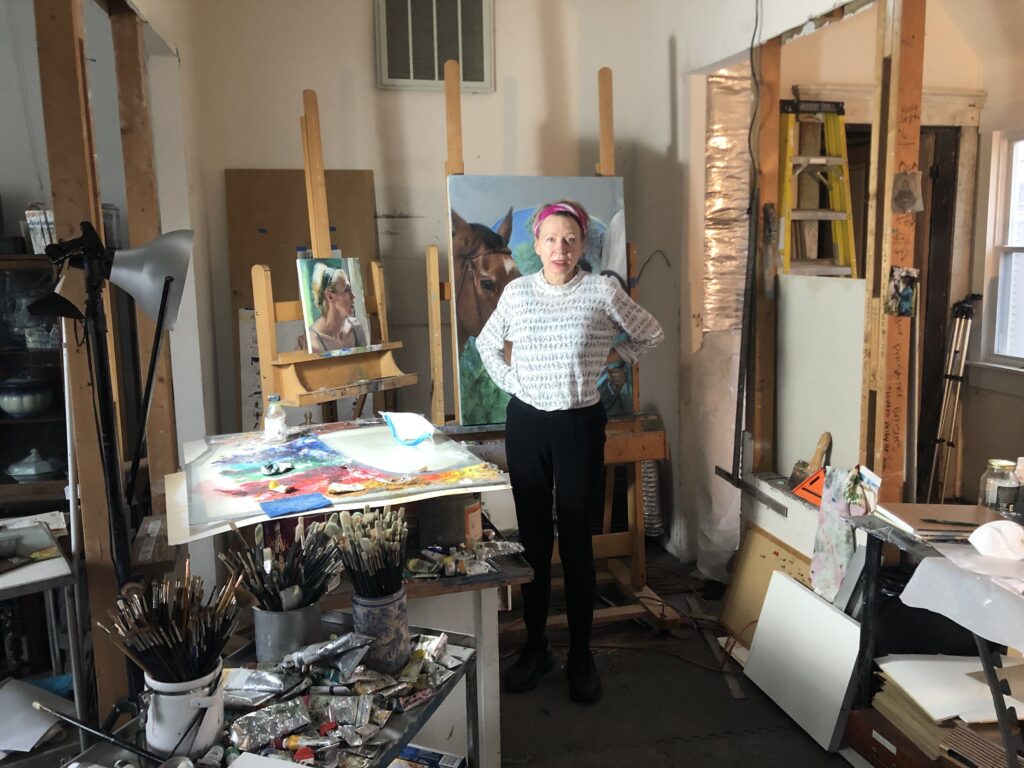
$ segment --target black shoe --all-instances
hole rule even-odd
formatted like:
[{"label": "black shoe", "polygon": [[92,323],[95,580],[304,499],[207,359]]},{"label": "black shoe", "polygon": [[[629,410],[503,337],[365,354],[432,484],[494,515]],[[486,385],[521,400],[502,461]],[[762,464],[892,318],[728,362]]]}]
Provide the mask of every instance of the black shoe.
[{"label": "black shoe", "polygon": [[504,676],[504,691],[511,693],[524,693],[535,688],[543,674],[554,668],[555,660],[546,643],[542,646],[525,646],[516,661],[506,672]]},{"label": "black shoe", "polygon": [[597,702],[602,697],[602,689],[600,679],[591,652],[589,650],[582,652],[576,652],[570,651],[567,658],[566,670],[569,682],[570,697],[574,702],[587,704]]}]

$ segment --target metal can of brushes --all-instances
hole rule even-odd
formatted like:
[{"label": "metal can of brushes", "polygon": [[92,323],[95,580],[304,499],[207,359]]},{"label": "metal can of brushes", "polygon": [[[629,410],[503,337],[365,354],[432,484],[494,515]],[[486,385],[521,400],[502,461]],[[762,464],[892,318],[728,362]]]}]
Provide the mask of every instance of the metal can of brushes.
[{"label": "metal can of brushes", "polygon": [[368,598],[353,594],[352,603],[354,630],[358,633],[376,638],[362,661],[371,668],[389,674],[394,674],[401,670],[407,662],[410,654],[410,645],[408,625],[406,593],[403,587],[392,594],[378,598]]}]

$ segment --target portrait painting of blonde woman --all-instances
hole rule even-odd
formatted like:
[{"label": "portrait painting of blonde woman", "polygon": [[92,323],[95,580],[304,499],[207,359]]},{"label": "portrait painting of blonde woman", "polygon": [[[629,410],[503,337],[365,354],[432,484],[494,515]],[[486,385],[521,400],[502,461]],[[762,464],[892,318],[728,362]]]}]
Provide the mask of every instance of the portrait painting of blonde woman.
[{"label": "portrait painting of blonde woman", "polygon": [[305,338],[299,337],[297,348],[304,348],[312,354],[325,354],[369,345],[369,332],[358,260],[353,258],[330,258],[326,259],[297,259],[300,294],[306,328]]}]

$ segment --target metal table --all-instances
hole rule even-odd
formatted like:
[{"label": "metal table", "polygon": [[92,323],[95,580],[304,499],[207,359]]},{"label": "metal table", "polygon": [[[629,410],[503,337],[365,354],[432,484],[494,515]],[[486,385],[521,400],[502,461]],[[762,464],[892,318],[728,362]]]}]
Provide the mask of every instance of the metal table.
[{"label": "metal table", "polygon": [[[78,564],[73,556],[70,562],[60,549],[46,525],[31,526],[39,530],[59,552],[57,557],[24,565],[0,575],[0,601],[43,592],[47,616],[51,661],[54,673],[61,673],[54,592],[60,591],[63,595],[68,625],[68,647],[75,702],[76,714],[79,719],[86,719],[86,695],[82,674],[81,635],[79,629],[76,591],[78,586]],[[89,743],[84,733],[78,733],[76,738],[64,738],[40,746],[34,751],[21,754],[13,754],[4,761],[5,765],[14,766],[22,765],[47,764],[73,752],[76,739],[81,750]],[[25,528],[4,530],[4,535],[13,535]]]},{"label": "metal table", "polygon": [[[892,544],[918,561],[931,557],[942,557],[939,553],[927,543],[873,515],[846,519],[853,528],[863,530],[867,535],[864,567],[861,578],[862,601],[860,646],[856,671],[856,693],[853,704],[857,709],[871,706],[871,688],[877,632],[876,622],[879,592],[878,584],[883,542]],[[964,627],[972,632],[988,685],[991,692],[1008,768],[1017,768],[1017,754],[1024,754],[1024,739],[1015,709],[1006,707],[1002,694],[1009,693],[1008,683],[998,680],[996,671],[1002,664],[998,645],[979,635],[969,627]],[[937,606],[927,608],[935,610]]]},{"label": "metal table", "polygon": [[[478,741],[479,725],[477,702],[477,679],[475,638],[465,635],[445,632],[451,644],[474,650],[464,662],[427,702],[409,712],[393,714],[381,731],[382,735],[392,740],[391,746],[384,750],[370,765],[374,767],[386,768],[402,751],[441,704],[452,693],[458,682],[464,678],[466,682],[466,709],[469,739],[469,765],[474,768],[480,765],[479,745]],[[145,766],[146,761],[132,753],[105,742],[99,742],[78,755],[76,760],[86,765],[112,766],[116,760],[123,759]],[[338,612],[332,612],[324,615],[322,622],[325,634],[340,634],[352,630],[351,615]],[[141,717],[133,720],[117,732],[119,738],[139,746],[145,746],[145,735]],[[255,648],[252,642],[225,658],[225,666],[239,665],[255,661]],[[445,631],[430,628],[409,627],[410,635],[425,633],[436,634]]]}]

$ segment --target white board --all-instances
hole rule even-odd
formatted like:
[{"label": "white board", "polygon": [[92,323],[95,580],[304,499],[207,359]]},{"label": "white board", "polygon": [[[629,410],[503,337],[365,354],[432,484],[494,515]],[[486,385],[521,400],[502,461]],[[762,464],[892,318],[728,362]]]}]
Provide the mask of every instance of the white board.
[{"label": "white board", "polygon": [[[979,679],[974,673],[981,673],[982,663],[978,657],[968,657],[933,655],[893,655],[877,659],[877,663],[885,675],[902,689],[936,724],[958,716],[967,723],[992,723],[997,720],[991,692],[983,677]],[[1016,707],[1018,712],[1024,711],[1024,703],[1010,696],[1005,696],[1006,705]],[[1002,662],[1005,666],[1022,664],[1021,660],[1004,657]]]},{"label": "white board", "polygon": [[859,624],[786,574],[776,571],[772,576],[750,650],[749,660],[744,669],[745,674],[826,750],[835,752],[843,735],[849,702],[853,692],[853,675],[858,653],[860,632]]},{"label": "white board", "polygon": [[846,278],[789,275],[779,275],[777,379],[777,472],[788,477],[796,461],[809,459],[821,433],[827,431],[833,435],[832,465],[849,469],[859,461],[861,384],[862,378],[865,281]]}]

